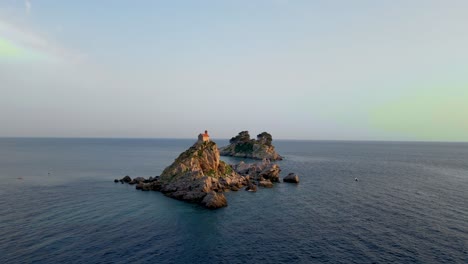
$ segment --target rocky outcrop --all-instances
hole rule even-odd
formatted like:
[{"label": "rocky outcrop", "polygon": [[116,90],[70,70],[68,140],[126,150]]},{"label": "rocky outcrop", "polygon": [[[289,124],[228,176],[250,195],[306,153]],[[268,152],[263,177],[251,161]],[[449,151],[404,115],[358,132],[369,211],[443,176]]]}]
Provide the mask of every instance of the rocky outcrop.
[{"label": "rocky outcrop", "polygon": [[116,183],[120,182],[123,183],[127,183],[131,185],[135,184],[139,185],[137,184],[149,183],[154,181],[158,179],[159,177],[160,176],[150,177],[147,179],[143,177],[137,177],[133,179],[129,176],[128,175],[126,176],[119,180],[120,179],[115,179],[114,182]]},{"label": "rocky outcrop", "polygon": [[142,182],[147,181],[145,178],[141,177],[137,177],[133,179],[129,182],[128,183],[132,185],[134,184],[138,184]]},{"label": "rocky outcrop", "polygon": [[273,182],[280,182],[279,175],[281,171],[280,167],[276,164],[272,163],[268,160],[264,159],[262,162],[251,164],[247,164],[243,162],[233,166],[233,168],[236,172],[245,177],[248,181],[248,187],[244,190],[251,191],[256,191],[258,186],[266,188],[273,188]]},{"label": "rocky outcrop", "polygon": [[128,176],[124,177],[122,181],[132,184],[136,184],[136,189],[146,191],[150,190],[159,191],[169,197],[189,202],[200,204],[208,208],[213,209],[219,208],[227,206],[227,201],[222,192],[229,190],[238,190],[247,185],[248,182],[245,176],[240,175],[233,170],[232,166],[220,160],[219,150],[216,144],[211,141],[197,141],[194,145],[179,155],[179,157],[158,176],[147,179],[140,177],[132,179]]},{"label": "rocky outcrop", "polygon": [[193,178],[198,179],[204,176],[215,178],[228,175],[232,173],[232,168],[224,162],[220,160],[220,155],[216,144],[212,141],[205,142],[198,142],[181,154],[179,156],[171,165],[164,170],[160,177],[160,180],[165,183],[169,183],[174,182],[179,179]]},{"label": "rocky outcrop", "polygon": [[[190,202],[199,203],[213,210],[217,206],[221,207],[226,206],[224,195],[221,192],[234,189],[239,189],[247,184],[246,178],[238,174],[233,170],[231,166],[220,160],[219,152],[216,144],[210,140],[205,142],[198,142],[178,157],[173,164],[166,168],[160,176],[161,188],[161,192],[170,197]],[[214,191],[218,195],[212,195]],[[210,192],[210,196],[205,198]]]},{"label": "rocky outcrop", "polygon": [[119,180],[120,179],[115,179],[114,182],[117,183],[119,182],[123,184],[124,183],[130,183],[132,180],[130,176],[126,175],[126,176],[122,178]]},{"label": "rocky outcrop", "polygon": [[297,174],[293,173],[289,173],[286,177],[283,178],[283,182],[294,183],[299,183],[299,176]]},{"label": "rocky outcrop", "polygon": [[122,181],[128,183],[132,181],[130,180],[132,180],[130,176],[127,175],[121,179],[121,183]]},{"label": "rocky outcrop", "polygon": [[213,191],[212,191],[205,195],[205,196],[201,202],[201,204],[207,208],[211,209],[215,209],[227,206],[227,201],[223,193],[217,193]]},{"label": "rocky outcrop", "polygon": [[238,174],[249,177],[247,179],[257,182],[265,180],[268,180],[272,182],[280,182],[279,173],[280,175],[281,169],[277,164],[273,163],[266,159],[261,162],[252,164],[247,164],[243,162],[233,166],[233,168]]},{"label": "rocky outcrop", "polygon": [[282,160],[282,158],[277,152],[276,154],[275,148],[272,144],[272,137],[269,133],[265,132],[257,135],[257,139],[251,139],[248,131],[242,131],[235,137],[231,138],[230,145],[220,148],[220,155],[225,156],[229,156],[247,158],[257,159]]},{"label": "rocky outcrop", "polygon": [[234,166],[227,164],[220,160],[220,154],[217,146],[214,142],[209,140],[203,141],[199,140],[191,147],[179,155],[172,164],[165,169],[160,176],[150,177],[147,179],[143,177],[137,177],[133,179],[129,176],[126,176],[119,181],[123,183],[134,184],[136,189],[144,191],[159,191],[163,193],[167,196],[176,199],[199,204],[210,209],[214,209],[227,206],[227,201],[223,193],[226,191],[237,191],[247,186],[246,190],[256,192],[258,186],[269,188],[273,187],[273,182],[279,182],[279,174],[281,170],[277,164],[272,163],[267,159],[255,164],[247,164],[242,162]]}]

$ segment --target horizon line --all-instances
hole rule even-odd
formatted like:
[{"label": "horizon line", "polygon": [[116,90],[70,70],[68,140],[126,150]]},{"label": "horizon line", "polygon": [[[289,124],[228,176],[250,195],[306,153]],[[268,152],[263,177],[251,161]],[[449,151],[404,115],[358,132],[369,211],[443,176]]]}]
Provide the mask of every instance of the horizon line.
[{"label": "horizon line", "polygon": [[[369,142],[408,143],[468,143],[468,141],[454,141],[432,140],[397,140],[363,139],[295,139],[281,138],[277,138],[272,140],[275,141],[328,141],[343,142]],[[85,136],[81,137],[61,136],[0,136],[0,139],[151,139],[174,140],[196,140],[196,138],[180,137],[176,138],[166,137],[97,137]],[[213,141],[218,140],[228,140],[231,138],[213,138]]]}]

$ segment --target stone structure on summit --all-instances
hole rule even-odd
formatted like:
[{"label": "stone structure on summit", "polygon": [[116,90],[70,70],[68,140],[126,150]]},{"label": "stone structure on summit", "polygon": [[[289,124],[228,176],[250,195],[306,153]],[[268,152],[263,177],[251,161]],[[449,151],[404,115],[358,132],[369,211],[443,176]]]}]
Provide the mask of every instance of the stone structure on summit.
[{"label": "stone structure on summit", "polygon": [[203,133],[199,134],[198,139],[199,142],[205,142],[210,141],[210,138],[207,130],[204,130],[206,131],[202,134]]}]

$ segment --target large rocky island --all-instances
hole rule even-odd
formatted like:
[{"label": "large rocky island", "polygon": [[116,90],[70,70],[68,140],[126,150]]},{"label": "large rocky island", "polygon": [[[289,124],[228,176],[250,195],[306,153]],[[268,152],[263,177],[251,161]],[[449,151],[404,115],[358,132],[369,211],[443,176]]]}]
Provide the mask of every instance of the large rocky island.
[{"label": "large rocky island", "polygon": [[257,159],[261,160],[265,159],[272,160],[282,160],[282,158],[275,150],[275,148],[272,144],[272,137],[269,133],[265,132],[257,135],[257,139],[251,139],[248,131],[242,131],[236,136],[230,139],[230,145],[220,148],[220,155],[225,156],[229,156],[245,158]]},{"label": "large rocky island", "polygon": [[256,191],[258,186],[269,188],[273,186],[273,182],[279,182],[280,167],[276,164],[272,163],[268,160],[253,164],[240,163],[234,166],[228,164],[220,160],[220,154],[216,143],[210,140],[206,130],[205,133],[199,135],[198,140],[195,144],[185,151],[169,166],[165,169],[159,177],[151,177],[147,179],[140,177],[132,179],[128,176],[114,182],[136,184],[136,189],[159,191],[170,197],[177,199],[200,204],[208,208],[213,209],[220,208],[228,205],[223,192],[228,191],[237,191],[245,186],[247,191]]}]

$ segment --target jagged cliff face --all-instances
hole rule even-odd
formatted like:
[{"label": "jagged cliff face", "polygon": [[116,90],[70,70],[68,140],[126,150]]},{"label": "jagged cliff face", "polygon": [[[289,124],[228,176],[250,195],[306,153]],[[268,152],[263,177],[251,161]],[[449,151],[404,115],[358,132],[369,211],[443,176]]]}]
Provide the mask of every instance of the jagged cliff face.
[{"label": "jagged cliff face", "polygon": [[198,141],[194,145],[184,152],[168,167],[164,170],[159,179],[158,185],[158,189],[166,195],[170,197],[191,202],[199,203],[208,208],[214,209],[227,206],[227,202],[222,192],[228,189],[236,189],[240,188],[246,184],[246,178],[236,173],[231,166],[220,160],[217,144],[211,141],[202,142]]},{"label": "jagged cliff face", "polygon": [[269,133],[265,132],[257,135],[257,139],[251,139],[248,131],[242,131],[235,137],[231,138],[230,145],[220,148],[220,155],[247,158],[257,159],[282,160],[282,158],[277,152],[276,154],[275,148],[272,144],[272,137]]},{"label": "jagged cliff face", "polygon": [[198,142],[181,154],[179,156],[171,165],[164,170],[160,177],[160,180],[165,183],[169,183],[178,179],[183,178],[197,179],[206,176],[217,178],[230,174],[232,170],[230,166],[220,160],[220,155],[216,143],[209,141],[204,142]]}]

